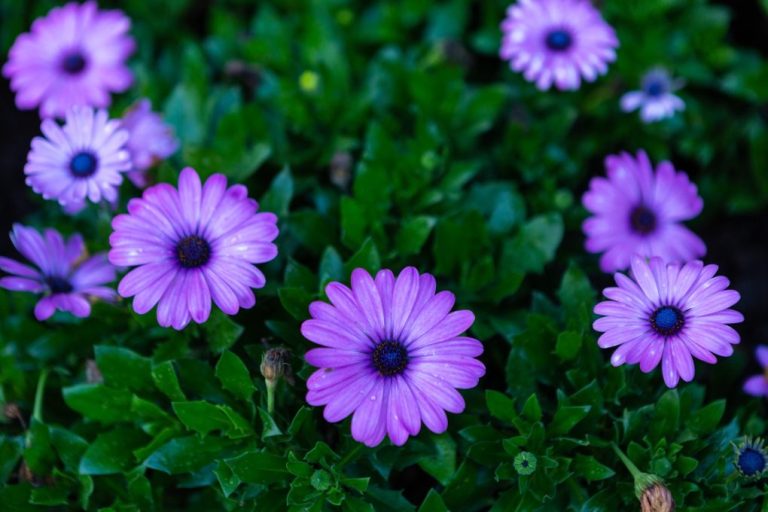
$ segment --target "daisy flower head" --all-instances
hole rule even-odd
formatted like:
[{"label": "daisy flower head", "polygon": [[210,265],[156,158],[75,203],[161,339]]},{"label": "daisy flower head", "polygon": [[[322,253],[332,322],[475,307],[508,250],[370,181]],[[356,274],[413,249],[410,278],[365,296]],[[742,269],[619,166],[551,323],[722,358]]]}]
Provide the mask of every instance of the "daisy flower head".
[{"label": "daisy flower head", "polygon": [[643,77],[640,90],[629,92],[623,95],[620,101],[622,110],[626,112],[631,112],[639,109],[642,122],[649,123],[671,117],[678,111],[685,110],[685,104],[681,98],[673,93],[680,88],[680,84],[672,79],[667,71],[661,68],[657,68],[650,71]]},{"label": "daisy flower head", "polygon": [[597,9],[587,0],[520,0],[508,8],[506,18],[501,25],[503,35],[499,56],[508,62],[513,71],[522,73],[525,79],[536,84],[540,90],[547,90],[554,84],[559,90],[574,90],[579,88],[582,80],[592,83],[598,76],[607,72],[608,64],[616,59],[618,40],[612,27],[606,23]]},{"label": "daisy flower head", "polygon": [[768,452],[765,447],[763,439],[757,438],[746,437],[737,445],[733,442],[734,454],[734,458],[733,463],[738,472],[745,478],[749,480],[757,480],[763,477],[768,470]]},{"label": "daisy flower head", "polygon": [[16,106],[21,109],[33,109],[39,107],[41,117],[63,117],[73,105],[107,108],[111,102],[111,94],[126,91],[132,83],[134,77],[125,62],[135,49],[135,42],[128,33],[131,24],[130,19],[119,10],[99,10],[95,1],[81,3],[73,2],[53,9],[44,17],[37,19],[32,25],[30,32],[22,34],[17,38],[9,52],[9,58],[2,70],[4,76],[10,79],[11,87],[16,93]]},{"label": "daisy flower head", "polygon": [[761,345],[756,348],[756,357],[758,362],[763,370],[763,373],[749,377],[743,385],[743,391],[750,395],[758,397],[764,397],[768,398],[768,346]]},{"label": "daisy flower head", "polygon": [[466,404],[457,389],[471,389],[485,373],[485,366],[475,358],[483,352],[483,346],[478,340],[461,335],[474,323],[474,314],[465,310],[451,312],[456,297],[449,291],[436,292],[436,281],[431,274],[420,274],[414,267],[407,267],[397,277],[389,270],[381,270],[373,277],[363,269],[353,270],[350,288],[336,281],[328,284],[325,291],[330,303],[319,301],[311,303],[309,311],[312,318],[302,324],[301,331],[305,338],[321,346],[308,351],[305,356],[306,362],[318,368],[307,381],[307,402],[314,406],[325,406],[324,417],[328,422],[338,422],[352,414],[351,431],[354,439],[371,447],[376,446],[388,435],[393,444],[400,446],[419,433],[422,421],[431,432],[442,433],[448,428],[446,412],[461,413]]},{"label": "daisy flower head", "polygon": [[103,199],[111,203],[117,202],[119,185],[124,181],[122,174],[131,168],[130,156],[125,147],[129,133],[120,128],[119,121],[109,119],[106,110],[94,110],[88,107],[75,107],[68,112],[63,127],[52,119],[44,119],[40,128],[44,134],[33,139],[24,170],[27,184],[37,193],[48,199],[56,200],[70,212],[83,206],[86,200],[96,203]]},{"label": "daisy flower head", "polygon": [[179,143],[175,136],[171,127],[165,123],[160,115],[152,111],[151,102],[144,97],[131,106],[122,119],[122,127],[130,134],[126,147],[130,154],[133,167],[127,176],[137,187],[144,188],[147,184],[147,178],[146,171],[158,163],[174,154],[178,149]]},{"label": "daisy flower head", "polygon": [[39,321],[43,321],[51,317],[57,309],[68,312],[77,317],[86,317],[90,315],[91,309],[90,298],[99,298],[109,301],[115,300],[116,295],[113,289],[104,285],[115,280],[115,270],[103,253],[88,258],[82,237],[76,234],[65,240],[60,233],[52,229],[46,229],[42,234],[32,228],[14,224],[10,237],[13,245],[33,266],[0,256],[0,270],[10,275],[0,278],[0,287],[14,291],[22,291],[44,295],[36,304],[34,314]]},{"label": "daisy flower head", "polygon": [[657,257],[651,258],[649,262],[640,257],[634,257],[631,264],[632,278],[620,273],[614,274],[617,286],[606,288],[602,294],[608,299],[596,305],[594,312],[601,317],[592,324],[596,331],[603,333],[597,341],[601,348],[617,347],[611,357],[611,365],[638,364],[644,373],[652,371],[661,361],[663,378],[668,387],[674,388],[681,378],[688,383],[694,376],[694,358],[714,365],[717,356],[726,357],[733,353],[732,345],[740,342],[739,334],[729,325],[744,321],[742,314],[730,308],[740,300],[739,292],[728,289],[730,281],[722,276],[715,276],[718,266],[705,265],[700,261],[692,261],[683,265],[675,263],[670,264]]},{"label": "daisy flower head", "polygon": [[589,189],[582,198],[583,205],[593,215],[583,222],[583,230],[587,238],[585,245],[587,252],[601,253],[600,266],[604,273],[627,269],[634,254],[647,257],[658,256],[669,262],[683,262],[703,257],[706,252],[706,246],[700,238],[679,222],[696,217],[703,210],[703,202],[695,186],[684,172],[677,172],[670,162],[662,162],[654,169],[646,153],[640,150],[635,157],[627,153],[608,156],[605,161],[606,177],[592,177]]},{"label": "daisy flower head", "polygon": [[252,308],[256,302],[252,289],[265,286],[266,278],[255,264],[268,262],[277,256],[277,247],[272,242],[278,235],[277,218],[273,213],[258,212],[258,203],[248,197],[247,187],[240,185],[229,186],[223,174],[213,174],[202,186],[197,171],[186,167],[180,174],[178,189],[165,182],[145,189],[142,197],[129,200],[127,214],[118,215],[113,219],[109,258],[115,266],[135,267],[119,282],[118,291],[122,297],[133,297],[133,310],[143,315],[157,305],[157,320],[160,325],[181,330],[191,321],[203,324],[209,317],[213,301],[225,314],[233,315],[241,308]]}]

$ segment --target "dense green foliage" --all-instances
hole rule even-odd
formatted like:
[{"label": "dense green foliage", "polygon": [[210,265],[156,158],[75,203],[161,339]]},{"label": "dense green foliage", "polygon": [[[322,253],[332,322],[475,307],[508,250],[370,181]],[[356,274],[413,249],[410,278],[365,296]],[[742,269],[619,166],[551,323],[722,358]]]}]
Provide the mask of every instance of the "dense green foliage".
[{"label": "dense green foliage", "polygon": [[[156,171],[157,179],[175,184],[179,169],[189,164],[206,176],[216,171],[246,185],[263,209],[280,215],[279,257],[264,268],[268,281],[254,308],[230,319],[219,312],[204,326],[191,326],[180,333],[158,327],[153,314],[138,317],[127,304],[97,304],[90,319],[81,321],[60,313],[42,325],[32,317],[33,297],[0,290],[0,400],[8,414],[0,428],[0,507],[4,510],[178,510],[513,511],[617,511],[637,508],[631,477],[610,446],[614,441],[640,469],[664,477],[682,511],[764,510],[765,483],[743,482],[732,467],[732,440],[765,433],[765,405],[740,393],[751,348],[711,368],[699,363],[695,382],[667,391],[658,370],[646,376],[636,367],[611,368],[591,329],[592,309],[607,279],[582,247],[580,196],[590,176],[602,173],[602,157],[612,152],[645,148],[655,162],[668,157],[699,183],[706,211],[692,226],[708,243],[718,219],[761,211],[768,202],[768,123],[763,105],[768,99],[768,60],[728,42],[729,10],[702,0],[611,0],[600,7],[622,41],[618,59],[606,76],[574,93],[540,92],[498,61],[499,27],[507,2],[299,0],[248,1],[130,0],[115,3],[133,19],[138,50],[131,62],[138,83],[113,106],[115,116],[140,95],[150,97],[182,139],[182,151]],[[348,421],[331,425],[304,402],[305,380],[312,370],[301,358],[310,345],[298,332],[308,306],[331,280],[346,282],[353,267],[400,269],[407,264],[437,275],[440,288],[455,291],[459,306],[476,312],[472,335],[485,342],[487,374],[477,389],[463,392],[468,410],[450,417],[449,431],[439,437],[425,431],[400,449],[387,443],[370,450],[351,440]],[[619,110],[618,97],[658,64],[684,79],[687,111],[668,121],[648,126]],[[107,249],[112,212],[92,206],[72,219],[35,196],[39,208],[24,223],[83,233],[91,252]],[[264,350],[275,345],[290,348],[294,379],[279,382],[275,415],[268,415],[259,365]],[[14,38],[56,2],[1,0],[0,47],[4,56]],[[520,475],[513,460],[523,450],[536,456],[536,470]],[[138,191],[125,183],[121,205]]]}]

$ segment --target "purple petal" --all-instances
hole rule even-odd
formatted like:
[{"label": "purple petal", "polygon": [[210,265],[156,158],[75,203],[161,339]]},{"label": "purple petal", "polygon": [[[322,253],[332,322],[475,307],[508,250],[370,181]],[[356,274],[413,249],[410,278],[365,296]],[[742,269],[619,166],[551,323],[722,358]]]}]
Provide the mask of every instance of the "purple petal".
[{"label": "purple petal", "polygon": [[750,395],[758,397],[768,397],[768,379],[763,375],[754,375],[745,382],[743,386],[743,391]]},{"label": "purple petal", "polygon": [[202,196],[202,189],[200,179],[196,171],[190,167],[186,167],[181,172],[178,184],[178,190],[180,203],[182,214],[189,226],[193,227],[193,231],[198,225],[199,221]]},{"label": "purple petal", "polygon": [[642,372],[647,373],[651,371],[657,367],[661,359],[664,349],[665,342],[662,338],[655,336],[650,342],[640,360],[639,365]]},{"label": "purple petal", "polygon": [[456,413],[462,413],[465,407],[465,403],[460,393],[451,386],[435,378],[432,378],[428,370],[420,371],[415,368],[409,372],[407,377],[413,388],[417,388],[430,397],[431,401],[436,405],[449,412]]},{"label": "purple petal", "polygon": [[40,273],[34,269],[17,261],[4,257],[0,257],[0,270],[12,274],[22,277],[26,277],[36,279],[40,278]]},{"label": "purple petal", "polygon": [[454,355],[470,357],[476,357],[482,354],[484,350],[483,344],[479,341],[473,338],[467,337],[456,337],[456,338],[429,345],[421,345],[418,347],[412,347],[410,354],[413,357],[423,356],[435,354],[446,355]]},{"label": "purple petal", "polygon": [[681,339],[672,338],[666,342],[670,347],[670,352],[677,372],[684,381],[689,382],[693,379],[695,372],[694,363],[690,353],[685,343]]},{"label": "purple petal", "polygon": [[388,404],[385,383],[383,379],[378,379],[372,390],[362,401],[360,405],[353,414],[351,427],[352,437],[356,440],[370,447],[378,445],[383,439],[386,434],[386,427],[385,408]]},{"label": "purple petal", "polygon": [[189,312],[192,318],[196,323],[201,324],[205,322],[209,318],[211,310],[211,294],[207,283],[203,275],[203,271],[198,269],[187,272],[187,291]]},{"label": "purple petal", "polygon": [[373,279],[367,271],[361,268],[353,270],[351,278],[352,290],[360,311],[362,312],[373,334],[380,339],[384,336],[384,321],[382,301]]},{"label": "purple petal", "polygon": [[46,288],[40,281],[19,277],[8,276],[0,278],[0,288],[4,288],[13,291],[21,291],[37,293],[43,292]]},{"label": "purple petal", "polygon": [[408,385],[415,398],[415,403],[418,405],[421,418],[427,428],[431,431],[437,434],[445,432],[448,424],[447,417],[444,410],[436,405],[428,394],[425,394],[414,382],[406,380]]},{"label": "purple petal", "polygon": [[311,319],[304,321],[301,325],[301,332],[303,336],[313,342],[327,347],[350,350],[358,350],[362,351],[370,348],[371,344],[367,338],[361,337],[356,337],[345,331],[336,328],[335,325],[324,320]]},{"label": "purple petal", "polygon": [[240,304],[237,296],[224,278],[211,268],[208,268],[203,272],[208,285],[211,297],[218,307],[225,313],[231,315],[235,314],[239,309]]},{"label": "purple petal", "polygon": [[756,357],[759,364],[764,368],[768,368],[768,346],[764,345],[759,345],[756,350]]},{"label": "purple petal", "polygon": [[342,350],[335,348],[316,348],[308,351],[305,355],[305,360],[310,364],[316,367],[323,368],[336,368],[354,364],[365,364],[370,362],[371,356],[370,354],[354,350]]},{"label": "purple petal", "polygon": [[665,344],[665,345],[662,357],[662,371],[664,380],[667,387],[672,388],[676,387],[679,381],[679,376],[677,366],[673,357],[669,343]]},{"label": "purple petal", "polygon": [[459,310],[451,313],[444,317],[440,322],[418,338],[413,339],[405,345],[415,348],[428,345],[454,338],[467,330],[474,322],[475,317],[471,311],[465,310]]},{"label": "purple petal", "polygon": [[395,340],[399,338],[413,310],[413,307],[419,292],[419,272],[413,267],[407,267],[400,272],[395,283],[393,294],[391,315],[392,317],[392,333]]},{"label": "purple petal", "polygon": [[405,430],[412,436],[418,435],[421,427],[421,418],[417,401],[412,392],[406,379],[401,376],[397,376],[393,381],[392,389],[393,397],[392,399],[394,411]]},{"label": "purple petal", "polygon": [[54,313],[56,309],[56,306],[51,296],[42,298],[38,301],[34,309],[34,313],[36,318],[40,321],[44,321],[51,317]]},{"label": "purple petal", "polygon": [[428,300],[420,310],[414,310],[401,337],[402,341],[407,344],[419,338],[430,330],[444,320],[451,310],[455,302],[455,297],[453,293],[446,291],[441,291]]},{"label": "purple petal", "polygon": [[[599,337],[598,344],[600,347],[605,349],[620,345],[637,340],[639,338],[648,335],[649,331],[648,326],[639,326],[626,323],[622,325],[615,325]],[[601,330],[596,328],[597,331]]]},{"label": "purple petal", "polygon": [[645,296],[653,303],[658,303],[659,295],[657,284],[649,265],[644,259],[636,256],[632,259],[631,264],[632,274],[635,280],[642,290]]}]

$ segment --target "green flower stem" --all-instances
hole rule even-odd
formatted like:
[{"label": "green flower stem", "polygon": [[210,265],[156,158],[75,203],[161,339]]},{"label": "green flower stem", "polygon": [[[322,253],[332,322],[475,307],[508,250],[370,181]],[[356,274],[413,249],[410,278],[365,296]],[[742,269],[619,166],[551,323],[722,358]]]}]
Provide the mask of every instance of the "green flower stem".
[{"label": "green flower stem", "polygon": [[277,386],[277,380],[265,379],[267,392],[267,410],[270,415],[272,415],[274,411],[275,403],[275,390]]},{"label": "green flower stem", "polygon": [[49,369],[46,368],[41,370],[38,380],[35,396],[33,412],[33,420],[43,423],[43,402],[45,386],[49,373]]},{"label": "green flower stem", "polygon": [[335,465],[336,467],[341,468],[355,458],[359,454],[362,449],[364,445],[360,443],[356,443],[354,448],[346,453]]},{"label": "green flower stem", "polygon": [[619,448],[616,444],[612,442],[611,446],[616,454],[622,461],[626,467],[635,479],[644,474],[636,466]]},{"label": "green flower stem", "polygon": [[636,496],[639,499],[647,489],[655,485],[663,483],[662,479],[655,475],[640,471],[637,467],[619,448],[616,444],[612,442],[611,445],[614,451],[621,460],[632,475],[634,480],[634,487]]}]

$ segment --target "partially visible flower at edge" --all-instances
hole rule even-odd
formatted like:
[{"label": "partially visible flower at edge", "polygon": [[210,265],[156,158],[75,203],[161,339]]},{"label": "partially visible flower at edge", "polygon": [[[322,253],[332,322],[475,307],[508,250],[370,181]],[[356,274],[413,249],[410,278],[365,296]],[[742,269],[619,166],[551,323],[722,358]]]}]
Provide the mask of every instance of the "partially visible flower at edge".
[{"label": "partially visible flower at edge", "polygon": [[593,215],[585,220],[582,227],[586,237],[585,248],[589,253],[602,253],[599,266],[605,273],[627,269],[634,254],[646,257],[658,256],[668,262],[684,262],[703,257],[706,253],[706,246],[700,238],[680,222],[697,217],[703,208],[703,202],[696,187],[684,172],[678,172],[670,162],[664,161],[658,164],[655,170],[645,151],[638,151],[636,158],[628,153],[607,156],[605,160],[606,177],[593,177],[582,199],[583,206]]},{"label": "partially visible flower at edge", "polygon": [[152,111],[151,103],[148,99],[144,98],[134,103],[126,112],[122,119],[122,127],[130,134],[126,147],[130,153],[133,169],[125,175],[138,187],[143,188],[147,186],[148,180],[146,171],[161,161],[171,156],[178,150],[179,142],[175,136],[172,129],[162,118],[158,113]]},{"label": "partially visible flower at edge", "polygon": [[16,106],[21,109],[32,109],[40,106],[40,117],[63,117],[73,106],[108,107],[111,102],[110,94],[127,90],[133,82],[133,76],[125,61],[135,51],[135,43],[129,32],[132,21],[120,10],[100,10],[95,2],[89,1],[82,4],[74,2],[53,9],[44,17],[39,18],[33,22],[30,32],[19,35],[10,50],[8,60],[2,69],[3,75],[11,80],[11,87],[16,93]]},{"label": "partially visible flower at edge", "polygon": [[98,298],[113,302],[116,298],[115,290],[104,285],[115,280],[116,274],[114,267],[108,262],[106,254],[100,253],[86,259],[86,251],[81,235],[74,235],[66,240],[55,230],[47,228],[42,235],[33,228],[15,224],[11,233],[11,241],[18,251],[38,268],[35,268],[5,257],[0,257],[0,269],[12,275],[0,278],[0,287],[10,290],[43,294],[34,309],[35,317],[42,322],[52,316],[56,309],[69,312],[78,317],[88,317],[91,311],[90,298]]},{"label": "partially visible flower at edge", "polygon": [[673,93],[681,87],[681,83],[672,79],[666,70],[659,68],[650,71],[643,77],[640,91],[631,91],[623,95],[620,101],[622,111],[629,112],[640,109],[640,116],[643,122],[648,123],[654,122],[671,117],[677,112],[685,109],[685,104],[681,98]]},{"label": "partially visible flower at edge", "polygon": [[611,365],[639,364],[642,372],[649,373],[661,362],[664,383],[671,388],[677,386],[680,378],[689,383],[695,375],[694,358],[712,364],[717,362],[715,355],[728,358],[733,352],[732,345],[740,342],[739,334],[727,324],[741,323],[744,319],[742,314],[730,308],[740,300],[739,292],[728,289],[730,282],[725,276],[714,276],[719,268],[715,265],[705,265],[700,261],[689,262],[684,265],[665,263],[656,256],[648,262],[636,256],[631,263],[632,278],[620,273],[614,274],[617,286],[604,289],[603,294],[608,300],[598,303],[593,310],[600,317],[592,324],[595,330],[602,333],[597,342],[602,349],[617,347],[611,357]]},{"label": "partially visible flower at edge", "polygon": [[768,346],[761,345],[756,348],[756,358],[758,362],[763,370],[763,373],[752,376],[747,379],[743,386],[743,391],[750,395],[758,397],[768,397]]},{"label": "partially visible flower at edge", "polygon": [[733,442],[734,454],[734,458],[733,462],[735,467],[744,478],[751,479],[759,479],[763,477],[768,469],[768,453],[761,438],[756,438],[746,437],[737,445]]}]

